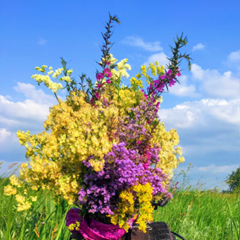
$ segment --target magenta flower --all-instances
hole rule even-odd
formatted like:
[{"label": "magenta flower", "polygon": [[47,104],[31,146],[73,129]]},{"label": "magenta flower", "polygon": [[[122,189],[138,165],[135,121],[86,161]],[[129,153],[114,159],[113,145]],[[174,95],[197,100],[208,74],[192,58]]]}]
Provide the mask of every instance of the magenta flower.
[{"label": "magenta flower", "polygon": [[98,81],[102,80],[104,78],[104,74],[102,73],[98,73],[96,78],[97,78]]},{"label": "magenta flower", "polygon": [[100,96],[99,92],[97,92],[96,91],[95,96],[98,100],[100,97]]},{"label": "magenta flower", "polygon": [[176,82],[174,79],[170,79],[169,87],[172,87]]},{"label": "magenta flower", "polygon": [[181,72],[178,70],[177,69],[176,76],[181,76]]},{"label": "magenta flower", "polygon": [[111,73],[109,68],[105,68],[104,71],[104,75],[109,78],[111,78],[112,77],[112,73]]}]

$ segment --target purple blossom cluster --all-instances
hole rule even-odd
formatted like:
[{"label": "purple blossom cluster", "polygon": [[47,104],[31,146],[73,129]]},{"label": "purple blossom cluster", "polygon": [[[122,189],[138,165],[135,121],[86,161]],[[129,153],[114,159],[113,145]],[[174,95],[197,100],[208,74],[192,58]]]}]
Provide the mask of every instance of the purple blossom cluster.
[{"label": "purple blossom cluster", "polygon": [[117,205],[121,191],[128,189],[134,185],[141,184],[145,184],[148,182],[150,182],[153,188],[153,195],[161,193],[166,193],[166,191],[162,186],[162,180],[167,177],[162,173],[161,169],[157,168],[151,168],[151,166],[146,167],[143,163],[136,164],[136,158],[139,154],[134,150],[129,150],[125,148],[126,144],[122,142],[116,145],[114,145],[111,152],[109,152],[105,158],[106,163],[102,171],[96,172],[92,170],[87,174],[85,176],[84,182],[87,188],[82,188],[79,193],[79,198],[80,204],[84,204],[89,213],[94,213],[99,212],[102,214],[108,214],[112,215]]}]

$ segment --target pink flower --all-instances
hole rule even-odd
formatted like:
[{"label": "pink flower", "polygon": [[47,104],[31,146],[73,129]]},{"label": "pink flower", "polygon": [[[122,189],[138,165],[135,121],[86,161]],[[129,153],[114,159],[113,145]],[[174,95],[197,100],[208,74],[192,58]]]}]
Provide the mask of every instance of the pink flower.
[{"label": "pink flower", "polygon": [[143,164],[143,166],[146,170],[150,165],[149,162],[147,162]]},{"label": "pink flower", "polygon": [[181,72],[178,70],[177,69],[176,76],[181,76]]},{"label": "pink flower", "polygon": [[111,83],[111,82],[108,78],[106,82],[109,84]]},{"label": "pink flower", "polygon": [[95,96],[98,100],[100,97],[100,96],[99,92],[97,92],[96,91]]},{"label": "pink flower", "polygon": [[102,73],[98,73],[97,76],[97,80],[99,81],[104,78],[104,74]]},{"label": "pink flower", "polygon": [[104,75],[109,78],[113,77],[112,76],[112,74],[109,69],[109,68],[105,68],[104,71]]},{"label": "pink flower", "polygon": [[97,88],[101,88],[102,84],[98,83],[97,86]]},{"label": "pink flower", "polygon": [[171,77],[172,73],[171,69],[170,68],[166,74],[166,77],[169,78]]},{"label": "pink flower", "polygon": [[169,87],[172,87],[176,82],[174,79],[170,79]]}]

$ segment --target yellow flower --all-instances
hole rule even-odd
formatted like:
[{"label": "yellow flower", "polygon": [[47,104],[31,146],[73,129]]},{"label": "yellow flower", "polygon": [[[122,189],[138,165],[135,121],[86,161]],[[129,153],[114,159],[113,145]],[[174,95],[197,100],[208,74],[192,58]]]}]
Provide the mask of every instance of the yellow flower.
[{"label": "yellow flower", "polygon": [[20,187],[20,183],[18,178],[14,175],[11,175],[9,179],[11,184],[14,186]]},{"label": "yellow flower", "polygon": [[18,194],[15,196],[17,202],[21,204],[24,204],[26,199],[25,197]]},{"label": "yellow flower", "polygon": [[74,231],[75,229],[77,232],[80,226],[80,222],[76,221],[76,222],[69,225],[68,228],[70,231]]},{"label": "yellow flower", "polygon": [[17,193],[17,189],[16,188],[11,186],[12,185],[8,185],[4,187],[4,194],[7,196],[15,195]]},{"label": "yellow flower", "polygon": [[71,69],[67,71],[68,76],[70,76],[73,71],[73,69]]},{"label": "yellow flower", "polygon": [[37,196],[33,197],[31,197],[31,200],[34,202],[38,201],[37,200]]},{"label": "yellow flower", "polygon": [[142,75],[145,76],[146,76],[147,70],[145,65],[142,65],[141,67]]},{"label": "yellow flower", "polygon": [[72,81],[70,77],[68,76],[63,76],[65,77],[61,77],[60,80],[63,81],[70,83]]},{"label": "yellow flower", "polygon": [[17,207],[17,211],[20,211],[18,212],[28,210],[31,206],[32,205],[28,202],[27,202],[23,204],[19,203]]}]

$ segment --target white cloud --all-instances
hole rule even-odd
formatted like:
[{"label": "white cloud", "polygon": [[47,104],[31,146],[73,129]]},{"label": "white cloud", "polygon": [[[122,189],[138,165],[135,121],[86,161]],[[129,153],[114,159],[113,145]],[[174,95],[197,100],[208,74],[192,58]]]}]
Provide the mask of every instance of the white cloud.
[{"label": "white cloud", "polygon": [[194,78],[197,79],[202,80],[204,75],[204,71],[201,67],[196,64],[192,64],[191,69],[191,73],[192,73]]},{"label": "white cloud", "polygon": [[147,51],[161,51],[162,49],[161,45],[160,47],[160,43],[159,41],[151,42],[144,42],[142,38],[137,36],[128,36],[130,37],[126,37],[122,42],[131,46],[134,46],[142,48]]},{"label": "white cloud", "polygon": [[38,103],[33,100],[29,99],[27,99],[22,102],[15,102],[7,100],[5,97],[0,95],[0,112],[3,117],[2,118],[6,117],[10,119],[10,120],[21,119],[23,120],[26,119],[29,121],[34,120],[38,121],[40,120],[44,120],[49,112],[49,109],[50,105],[44,104],[46,105],[40,104]]},{"label": "white cloud", "polygon": [[5,129],[6,128],[1,128],[0,131],[0,143],[6,142],[4,141],[12,134]]},{"label": "white cloud", "polygon": [[[188,161],[200,161],[200,154],[202,157],[201,161],[204,163],[211,162],[220,164],[225,162],[226,156],[231,158],[232,163],[239,161],[240,151],[239,147],[240,141],[240,98],[236,99],[227,100],[219,99],[204,99],[197,101],[187,102],[177,105],[173,108],[169,109],[159,109],[159,116],[161,120],[165,125],[167,129],[173,128],[178,130],[180,138],[180,142],[183,148],[185,155],[189,157]],[[226,155],[220,155],[224,152]]]},{"label": "white cloud", "polygon": [[[58,102],[56,100],[53,96],[46,94],[41,90],[36,90],[35,86],[30,84],[18,83],[14,89],[19,92],[24,94],[27,98],[22,101],[16,101],[12,98],[0,95],[0,128],[4,128],[7,132],[11,133],[11,138],[16,140],[16,132],[18,129],[23,130],[40,131],[44,130],[42,129],[43,123],[46,119],[49,112],[49,108]],[[12,147],[9,144],[8,148]]]},{"label": "white cloud", "polygon": [[18,140],[16,134],[17,130],[25,131],[29,130],[33,133],[40,132],[43,130],[43,123],[47,118],[48,113],[49,115],[49,108],[53,105],[57,103],[53,96],[46,94],[41,90],[37,90],[34,86],[30,84],[18,83],[14,89],[19,92],[25,95],[26,99],[22,101],[14,101],[14,99],[8,96],[4,96],[0,95],[0,152],[3,153],[12,152],[16,151],[16,152],[20,151]]},{"label": "white cloud", "polygon": [[170,90],[170,94],[176,95],[179,96],[183,96],[198,97],[201,95],[197,93],[196,92],[196,88],[195,86],[191,84],[192,85],[187,85],[187,77],[184,75],[182,75],[179,79],[180,84],[176,83]]},{"label": "white cloud", "polygon": [[[35,86],[30,84],[18,83],[14,89],[19,92],[23,93],[27,98],[23,101],[18,101],[16,102],[4,96],[0,95],[0,122],[10,125],[16,123],[19,121],[25,121],[29,122],[33,121],[37,122],[45,120],[51,106],[56,103],[56,101],[53,96],[46,94],[41,90],[36,90]],[[8,123],[6,122],[6,118],[10,122]]]},{"label": "white cloud", "polygon": [[47,40],[42,38],[41,37],[38,41],[38,44],[42,46],[46,44],[47,42]]},{"label": "white cloud", "polygon": [[173,108],[169,109],[160,109],[159,113],[159,117],[166,123],[171,126],[178,129],[179,128],[185,129],[186,128],[209,128],[214,127],[214,123],[221,121],[226,124],[232,124],[236,126],[240,126],[240,114],[239,110],[240,102],[240,97],[239,99],[235,99],[227,101],[228,100],[214,99],[204,99],[197,101],[189,102],[185,102],[181,104],[177,105]]},{"label": "white cloud", "polygon": [[228,55],[227,60],[229,63],[235,62],[239,62],[240,64],[240,50],[232,52]]},{"label": "white cloud", "polygon": [[214,174],[221,173],[230,174],[233,172],[231,171],[236,171],[236,169],[240,166],[236,164],[232,165],[229,165],[217,166],[214,164],[210,164],[212,165],[209,165],[205,167],[198,167],[197,170],[201,172],[209,172]]},{"label": "white cloud", "polygon": [[144,65],[148,65],[147,66],[151,63],[155,63],[157,60],[159,64],[165,66],[169,63],[169,60],[168,60],[166,55],[162,52],[154,54],[150,56],[149,56],[146,62],[144,62]]},{"label": "white cloud", "polygon": [[205,48],[205,45],[201,44],[203,43],[199,43],[193,47],[192,51],[201,50]]},{"label": "white cloud", "polygon": [[214,97],[233,98],[240,96],[240,79],[237,78],[232,76],[232,72],[230,71],[225,72],[221,74],[216,70],[209,70],[211,69],[204,70],[199,66],[195,64],[192,65],[192,71],[191,69],[192,74],[195,79],[201,80],[201,84],[204,92],[208,94],[208,96]]},{"label": "white cloud", "polygon": [[0,131],[0,152],[6,152],[10,150],[11,151],[13,150],[16,145],[18,141],[17,136],[16,138],[16,133],[10,131],[5,128],[1,128]]},{"label": "white cloud", "polygon": [[48,95],[45,93],[40,89],[36,89],[34,85],[30,84],[26,84],[24,83],[18,82],[16,87],[14,87],[14,91],[15,90],[18,92],[23,93],[26,98],[29,99],[33,100],[38,103],[45,104],[49,105],[50,104],[54,102],[55,102],[55,98],[51,95]]}]

